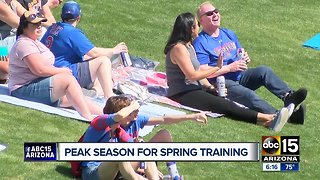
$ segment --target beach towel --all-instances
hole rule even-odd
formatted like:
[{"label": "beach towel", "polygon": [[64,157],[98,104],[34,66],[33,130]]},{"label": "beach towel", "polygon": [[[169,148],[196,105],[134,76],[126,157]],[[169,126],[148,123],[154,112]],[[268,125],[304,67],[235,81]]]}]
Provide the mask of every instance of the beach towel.
[{"label": "beach towel", "polygon": [[[7,84],[0,84],[0,102],[8,103],[14,105],[33,109],[52,114],[59,115],[65,117],[74,119],[86,122],[91,122],[81,116],[78,112],[72,109],[62,108],[58,107],[54,107],[39,103],[20,99],[9,95]],[[140,107],[139,112],[139,114],[146,115],[150,117],[162,116],[162,115],[166,114],[175,115],[179,115],[186,114],[185,112],[155,104],[151,103],[145,103]],[[153,130],[154,126],[146,126],[138,133],[142,136],[144,136],[148,134]],[[101,99],[92,99],[95,100],[100,106],[104,106],[105,102],[106,101],[101,101]]]}]

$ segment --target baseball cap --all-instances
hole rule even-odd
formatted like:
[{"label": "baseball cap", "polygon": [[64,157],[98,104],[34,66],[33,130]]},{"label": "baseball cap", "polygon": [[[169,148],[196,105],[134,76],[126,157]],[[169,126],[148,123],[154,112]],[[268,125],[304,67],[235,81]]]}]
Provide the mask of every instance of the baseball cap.
[{"label": "baseball cap", "polygon": [[68,20],[75,19],[80,16],[81,12],[80,6],[77,2],[73,1],[67,1],[63,6],[62,8],[61,17],[62,20]]},{"label": "baseball cap", "polygon": [[41,15],[43,14],[36,14],[30,11],[26,11],[22,17],[20,18],[20,22],[26,22],[24,21],[35,24],[41,22],[46,22],[47,20],[46,18]]},{"label": "baseball cap", "polygon": [[16,37],[20,36],[23,32],[23,30],[27,25],[29,23],[36,24],[40,22],[46,22],[47,20],[43,15],[39,13],[37,14],[33,12],[29,11],[26,11],[20,18],[19,25],[17,29],[16,36]]}]

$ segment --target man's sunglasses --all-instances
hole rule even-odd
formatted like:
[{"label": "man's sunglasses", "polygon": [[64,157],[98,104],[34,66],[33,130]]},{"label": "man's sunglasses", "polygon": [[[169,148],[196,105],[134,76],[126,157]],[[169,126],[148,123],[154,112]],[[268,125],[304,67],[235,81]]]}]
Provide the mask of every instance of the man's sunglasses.
[{"label": "man's sunglasses", "polygon": [[205,15],[208,16],[212,16],[215,12],[215,14],[219,13],[219,10],[217,8],[211,11],[206,12],[199,17],[201,17]]}]

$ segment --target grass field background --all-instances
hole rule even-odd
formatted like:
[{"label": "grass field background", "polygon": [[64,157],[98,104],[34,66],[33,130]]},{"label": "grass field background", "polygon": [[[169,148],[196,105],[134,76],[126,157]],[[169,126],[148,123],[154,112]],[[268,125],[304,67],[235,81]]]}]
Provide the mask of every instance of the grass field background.
[{"label": "grass field background", "polygon": [[[231,162],[222,163],[182,162],[178,163],[179,172],[188,180],[203,179],[320,179],[319,169],[320,163],[319,153],[320,143],[318,135],[319,101],[319,52],[314,50],[301,47],[303,42],[319,32],[319,17],[320,1],[310,0],[218,0],[213,3],[220,9],[222,26],[229,28],[236,32],[241,43],[248,52],[252,61],[249,66],[268,65],[286,82],[294,89],[304,86],[309,89],[308,96],[305,102],[307,106],[307,114],[305,125],[286,125],[280,133],[275,133],[265,128],[224,118],[210,119],[208,125],[202,125],[188,122],[167,126],[161,126],[156,129],[167,128],[172,132],[174,140],[180,142],[261,142],[261,136],[268,135],[296,135],[300,137],[301,171],[296,173],[262,172],[262,162],[247,163]],[[197,6],[203,1],[159,0],[79,0],[82,10],[82,19],[79,26],[88,36],[96,46],[111,47],[122,41],[126,42],[130,53],[161,62],[157,70],[164,71],[164,58],[163,49],[177,15],[187,11],[195,13]],[[65,118],[7,104],[0,102],[0,143],[5,143],[9,145],[7,150],[0,153],[0,179],[72,179],[68,162],[32,163],[23,161],[23,142],[75,142],[86,128],[88,124]],[[281,101],[263,88],[257,92],[278,109],[283,105]],[[55,17],[59,20],[60,8],[54,10]],[[160,163],[160,168],[166,173],[164,163]],[[155,131],[145,139],[148,139]]]}]

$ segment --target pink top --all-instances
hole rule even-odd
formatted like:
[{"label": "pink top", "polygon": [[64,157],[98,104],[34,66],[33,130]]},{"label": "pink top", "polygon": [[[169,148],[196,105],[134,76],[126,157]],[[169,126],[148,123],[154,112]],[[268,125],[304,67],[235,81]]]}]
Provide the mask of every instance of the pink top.
[{"label": "pink top", "polygon": [[53,66],[54,60],[55,58],[53,53],[44,45],[39,41],[37,40],[35,41],[23,35],[21,35],[15,43],[12,48],[9,54],[9,80],[8,84],[10,95],[13,90],[14,90],[22,86],[27,84],[36,79],[40,77],[32,73],[24,60],[28,55],[33,54],[40,54],[45,58],[38,59],[42,61],[43,65],[52,66]]}]

